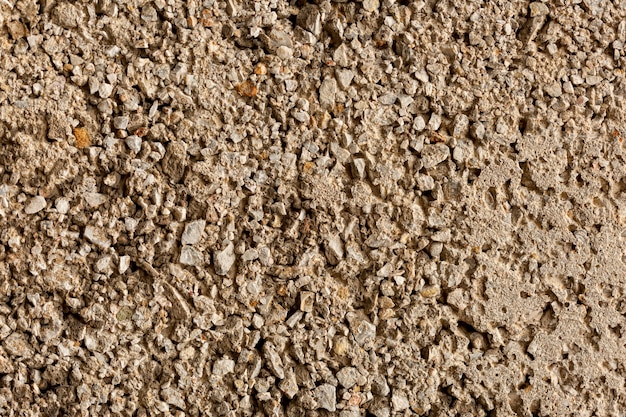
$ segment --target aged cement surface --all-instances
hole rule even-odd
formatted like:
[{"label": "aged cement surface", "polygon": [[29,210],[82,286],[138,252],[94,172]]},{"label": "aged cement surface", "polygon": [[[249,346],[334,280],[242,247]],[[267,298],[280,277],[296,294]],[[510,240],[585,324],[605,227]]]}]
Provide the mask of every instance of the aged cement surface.
[{"label": "aged cement surface", "polygon": [[126,0],[70,1],[0,0],[0,415],[5,416],[536,416],[617,416],[626,414],[626,262],[625,79],[626,3],[622,0],[476,1]]}]

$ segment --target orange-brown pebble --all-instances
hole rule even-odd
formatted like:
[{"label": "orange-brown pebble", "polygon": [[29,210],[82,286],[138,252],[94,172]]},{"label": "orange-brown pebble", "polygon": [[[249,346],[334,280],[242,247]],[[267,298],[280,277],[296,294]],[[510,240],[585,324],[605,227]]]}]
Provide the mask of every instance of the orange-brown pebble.
[{"label": "orange-brown pebble", "polygon": [[348,401],[348,405],[351,406],[359,406],[361,402],[361,397],[359,394],[355,393],[354,394],[353,393]]},{"label": "orange-brown pebble", "polygon": [[432,143],[445,143],[447,142],[447,138],[444,136],[436,132],[432,132],[429,138]]},{"label": "orange-brown pebble", "polygon": [[201,13],[201,18],[200,16],[199,22],[200,24],[206,27],[210,27],[214,26],[214,22],[212,19],[213,14],[212,13],[209,9],[203,9]]},{"label": "orange-brown pebble", "polygon": [[256,87],[250,80],[247,80],[242,83],[238,85],[237,85],[236,89],[240,95],[248,97],[255,97],[258,91]]},{"label": "orange-brown pebble", "polygon": [[255,68],[254,71],[255,74],[259,75],[263,75],[267,74],[267,67],[262,63],[258,63]]},{"label": "orange-brown pebble", "polygon": [[137,136],[140,137],[144,137],[148,132],[148,128],[146,127],[140,127],[133,133]]},{"label": "orange-brown pebble", "polygon": [[90,146],[92,144],[90,135],[85,127],[78,127],[73,129],[73,133],[76,140],[76,147],[80,149]]}]

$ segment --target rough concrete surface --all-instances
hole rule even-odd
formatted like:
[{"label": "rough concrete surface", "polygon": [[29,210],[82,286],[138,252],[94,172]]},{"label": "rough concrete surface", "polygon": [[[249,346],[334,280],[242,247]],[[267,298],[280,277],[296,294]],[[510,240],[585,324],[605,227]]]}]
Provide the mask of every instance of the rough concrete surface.
[{"label": "rough concrete surface", "polygon": [[626,3],[622,0],[459,0],[289,0],[0,0],[0,416],[530,416],[626,416],[626,106]]}]

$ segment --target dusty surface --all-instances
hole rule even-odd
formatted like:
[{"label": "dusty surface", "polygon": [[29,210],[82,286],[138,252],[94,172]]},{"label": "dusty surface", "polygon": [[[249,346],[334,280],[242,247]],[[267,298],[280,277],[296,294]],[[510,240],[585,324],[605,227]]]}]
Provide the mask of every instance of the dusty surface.
[{"label": "dusty surface", "polygon": [[0,415],[5,416],[433,416],[614,416],[626,414],[626,265],[625,76],[626,5],[623,0],[479,1],[299,1],[127,0],[71,1],[1,0],[0,5]]}]

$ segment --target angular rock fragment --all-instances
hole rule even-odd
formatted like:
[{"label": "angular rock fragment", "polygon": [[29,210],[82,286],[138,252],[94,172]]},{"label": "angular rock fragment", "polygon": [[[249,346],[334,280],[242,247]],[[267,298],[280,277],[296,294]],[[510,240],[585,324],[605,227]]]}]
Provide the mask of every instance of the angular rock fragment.
[{"label": "angular rock fragment", "polygon": [[350,325],[352,333],[355,339],[359,345],[363,345],[369,342],[373,341],[376,335],[376,326],[364,318],[356,317],[350,321]]},{"label": "angular rock fragment", "polygon": [[396,411],[402,411],[407,409],[411,406],[407,397],[403,392],[394,390],[391,400],[392,406],[395,412]]},{"label": "angular rock fragment", "polygon": [[304,291],[300,293],[300,310],[306,312],[311,312],[313,309],[313,307],[315,299],[315,293],[308,291]]},{"label": "angular rock fragment", "polygon": [[337,90],[337,82],[334,78],[326,77],[322,83],[319,90],[319,99],[321,106],[329,108],[334,106]]},{"label": "angular rock fragment", "polygon": [[226,275],[233,265],[235,261],[234,245],[230,241],[225,248],[220,251],[216,251],[213,256],[215,271],[218,275]]},{"label": "angular rock fragment", "polygon": [[195,244],[200,241],[203,232],[206,225],[206,220],[199,220],[190,222],[186,225],[180,242],[184,245],[191,245]]},{"label": "angular rock fragment", "polygon": [[100,249],[104,249],[108,248],[111,244],[110,240],[108,239],[105,231],[99,228],[94,226],[89,225],[85,227],[84,233],[84,237],[90,242],[94,244],[100,248]]},{"label": "angular rock fragment", "polygon": [[163,172],[170,177],[173,182],[177,182],[181,180],[184,174],[187,162],[186,149],[185,145],[181,142],[173,142],[168,146],[164,159],[163,157],[162,166]]},{"label": "angular rock fragment", "polygon": [[291,399],[295,397],[299,390],[295,374],[292,370],[286,372],[285,378],[278,385],[280,390],[284,392],[287,397]]},{"label": "angular rock fragment", "polygon": [[164,283],[164,288],[172,305],[172,316],[177,319],[186,320],[190,318],[191,314],[189,306],[187,302],[180,293],[175,287],[168,283]]},{"label": "angular rock fragment", "polygon": [[297,25],[310,32],[314,35],[319,36],[322,30],[322,15],[321,11],[319,7],[315,5],[307,5],[299,10],[296,20]]},{"label": "angular rock fragment", "polygon": [[79,7],[71,2],[59,2],[54,9],[52,13],[53,21],[60,26],[66,29],[72,29],[77,27],[82,22],[83,18],[83,14]]},{"label": "angular rock fragment", "polygon": [[373,12],[379,9],[380,5],[380,4],[379,0],[363,0],[363,7],[366,11],[371,12]]},{"label": "angular rock fragment", "polygon": [[268,367],[274,374],[277,378],[284,379],[285,375],[282,361],[276,350],[275,346],[271,343],[267,342],[263,347],[263,352],[265,360],[267,361]]},{"label": "angular rock fragment", "polygon": [[336,389],[333,385],[327,384],[323,384],[314,389],[314,396],[319,408],[325,409],[331,412],[336,412]]},{"label": "angular rock fragment", "polygon": [[181,409],[185,409],[185,403],[183,393],[178,389],[171,387],[169,387],[162,390],[161,395],[164,401],[169,404],[173,405]]},{"label": "angular rock fragment", "polygon": [[424,148],[422,150],[422,161],[424,168],[429,169],[434,167],[449,158],[450,154],[450,150],[449,147],[443,144],[435,144],[433,145],[424,145]]},{"label": "angular rock fragment", "polygon": [[191,246],[185,245],[181,250],[179,261],[181,264],[193,266],[201,265],[204,259],[203,255],[197,250]]},{"label": "angular rock fragment", "polygon": [[213,374],[221,377],[233,372],[234,371],[235,363],[232,359],[219,359],[214,363],[212,372]]},{"label": "angular rock fragment", "polygon": [[352,81],[354,78],[354,74],[352,70],[348,69],[337,69],[335,72],[335,76],[340,87],[345,90],[346,89],[351,85]]},{"label": "angular rock fragment", "polygon": [[29,214],[34,214],[42,210],[46,207],[46,202],[45,198],[40,196],[36,196],[31,199],[24,209],[24,213]]},{"label": "angular rock fragment", "polygon": [[3,341],[3,345],[7,352],[8,353],[15,356],[20,356],[26,358],[30,358],[34,353],[33,347],[29,342],[25,334],[20,332],[13,332]]},{"label": "angular rock fragment", "polygon": [[358,376],[358,372],[356,368],[352,367],[343,367],[337,374],[337,379],[344,388],[349,389],[355,385],[357,381]]},{"label": "angular rock fragment", "polygon": [[532,17],[541,16],[545,16],[549,14],[549,10],[548,6],[544,3],[537,1],[535,2],[531,2],[529,6],[530,15],[531,19]]},{"label": "angular rock fragment", "polygon": [[125,140],[125,142],[128,148],[134,152],[138,154],[141,150],[142,140],[139,136],[133,135],[129,135]]},{"label": "angular rock fragment", "polygon": [[336,265],[340,262],[344,255],[344,252],[341,240],[338,236],[332,236],[328,241],[325,252],[328,260],[332,265]]}]

